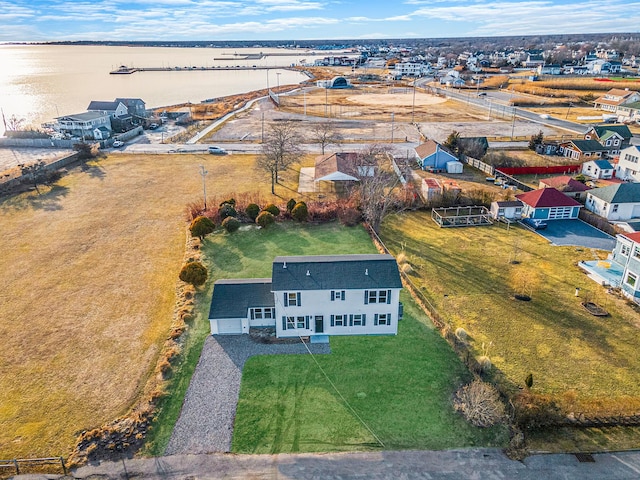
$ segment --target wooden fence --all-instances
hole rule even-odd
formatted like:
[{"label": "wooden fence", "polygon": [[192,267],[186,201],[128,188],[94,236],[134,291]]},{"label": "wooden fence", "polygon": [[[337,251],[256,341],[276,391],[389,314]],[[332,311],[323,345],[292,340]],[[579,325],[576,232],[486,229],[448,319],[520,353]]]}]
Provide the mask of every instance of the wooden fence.
[{"label": "wooden fence", "polygon": [[67,476],[67,468],[63,457],[49,457],[45,458],[16,459],[4,460],[0,460],[0,475],[7,470],[15,471],[16,476],[22,473],[26,473],[25,470],[38,469],[43,466],[59,465],[62,469],[63,474]]}]

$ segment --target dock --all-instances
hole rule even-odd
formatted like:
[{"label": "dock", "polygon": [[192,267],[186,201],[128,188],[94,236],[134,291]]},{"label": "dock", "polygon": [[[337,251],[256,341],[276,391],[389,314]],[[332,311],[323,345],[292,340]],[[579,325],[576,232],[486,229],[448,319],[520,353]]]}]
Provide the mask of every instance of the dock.
[{"label": "dock", "polygon": [[127,75],[139,72],[160,72],[183,71],[224,71],[235,70],[239,71],[246,70],[270,70],[281,69],[294,70],[291,65],[283,66],[211,66],[208,67],[204,66],[186,66],[182,67],[178,66],[172,67],[128,67],[123,65],[109,73],[113,75]]}]

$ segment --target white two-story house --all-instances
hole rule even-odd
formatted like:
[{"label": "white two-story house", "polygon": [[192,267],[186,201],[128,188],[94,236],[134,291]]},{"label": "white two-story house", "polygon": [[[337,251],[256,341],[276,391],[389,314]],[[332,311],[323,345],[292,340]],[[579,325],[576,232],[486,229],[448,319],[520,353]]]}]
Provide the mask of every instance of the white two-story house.
[{"label": "white two-story house", "polygon": [[402,286],[396,260],[390,255],[369,255],[341,255],[276,257],[273,263],[271,279],[220,280],[215,283],[209,317],[212,334],[236,334],[249,333],[250,328],[275,327],[276,337],[310,337],[312,341],[325,341],[328,335],[397,335],[398,321],[403,314],[399,296]]},{"label": "white two-story house", "polygon": [[640,303],[640,231],[633,233],[626,233],[617,235],[617,243],[612,255],[612,259],[623,267],[620,287],[625,295],[637,303]]},{"label": "white two-story house", "polygon": [[622,180],[627,180],[635,182],[640,182],[640,146],[633,145],[621,151],[618,164],[616,166],[616,177]]}]

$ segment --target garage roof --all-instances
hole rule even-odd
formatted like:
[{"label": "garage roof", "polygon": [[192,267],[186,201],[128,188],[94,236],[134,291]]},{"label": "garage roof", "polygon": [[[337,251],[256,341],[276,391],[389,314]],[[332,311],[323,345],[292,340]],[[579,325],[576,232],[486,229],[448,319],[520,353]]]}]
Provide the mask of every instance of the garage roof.
[{"label": "garage roof", "polygon": [[236,318],[247,318],[249,307],[274,307],[274,297],[271,291],[272,284],[270,279],[266,278],[258,279],[229,279],[219,280],[215,282],[209,315],[209,319]]}]

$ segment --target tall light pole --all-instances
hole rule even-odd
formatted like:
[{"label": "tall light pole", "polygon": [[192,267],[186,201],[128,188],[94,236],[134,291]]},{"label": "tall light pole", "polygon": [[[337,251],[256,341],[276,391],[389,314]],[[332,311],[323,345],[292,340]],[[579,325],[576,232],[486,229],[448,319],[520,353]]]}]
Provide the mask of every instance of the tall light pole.
[{"label": "tall light pole", "polygon": [[394,113],[391,113],[391,143],[395,142],[394,141]]},{"label": "tall light pole", "polygon": [[572,106],[574,105],[570,102],[568,108],[565,118],[565,120],[567,120]]},{"label": "tall light pole", "polygon": [[512,139],[513,141],[514,133],[515,123],[516,113],[516,109],[517,108],[513,107],[512,114],[513,115],[512,120],[511,141]]},{"label": "tall light pole", "polygon": [[327,118],[327,114],[328,100],[328,85],[325,85],[325,118]]},{"label": "tall light pole", "polygon": [[264,112],[262,112],[261,117],[261,127],[262,125],[261,134],[261,142],[264,143]]},{"label": "tall light pole", "polygon": [[204,208],[205,212],[207,210],[206,191],[206,183],[205,179],[208,172],[203,165],[200,165],[200,173],[202,177],[203,185]]},{"label": "tall light pole", "polygon": [[278,72],[276,73],[277,77],[277,92],[278,104],[279,102],[279,95],[280,83],[279,79],[281,74],[281,72]]}]

